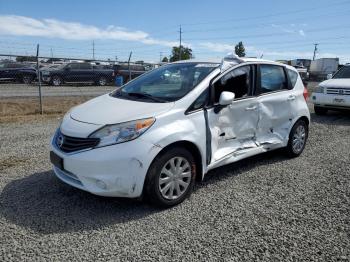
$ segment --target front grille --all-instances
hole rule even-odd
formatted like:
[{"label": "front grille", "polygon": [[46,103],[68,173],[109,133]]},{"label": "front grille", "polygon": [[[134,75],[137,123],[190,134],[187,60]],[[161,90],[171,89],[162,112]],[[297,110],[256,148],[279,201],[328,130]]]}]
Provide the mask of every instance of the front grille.
[{"label": "front grille", "polygon": [[326,91],[328,93],[326,94],[339,95],[350,95],[350,88],[338,88],[328,87]]},{"label": "front grille", "polygon": [[80,138],[67,136],[58,131],[58,132],[55,138],[55,142],[57,147],[64,152],[72,152],[90,148],[94,147],[99,144],[100,139],[98,138]]}]

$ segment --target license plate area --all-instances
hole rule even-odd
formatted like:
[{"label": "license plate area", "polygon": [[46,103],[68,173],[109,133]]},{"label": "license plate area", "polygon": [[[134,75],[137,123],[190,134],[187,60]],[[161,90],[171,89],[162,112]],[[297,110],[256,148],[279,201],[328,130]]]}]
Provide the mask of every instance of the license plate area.
[{"label": "license plate area", "polygon": [[337,103],[343,103],[346,101],[342,98],[334,98],[334,102]]},{"label": "license plate area", "polygon": [[63,158],[60,157],[52,151],[50,151],[50,160],[53,165],[58,168],[62,170],[64,170],[64,163]]}]

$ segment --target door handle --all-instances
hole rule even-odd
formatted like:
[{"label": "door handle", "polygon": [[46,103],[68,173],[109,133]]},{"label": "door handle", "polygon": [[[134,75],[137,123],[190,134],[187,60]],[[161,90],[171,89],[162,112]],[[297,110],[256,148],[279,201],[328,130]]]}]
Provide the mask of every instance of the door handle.
[{"label": "door handle", "polygon": [[257,109],[257,106],[251,106],[253,107],[248,107],[244,109],[247,111],[252,111]]},{"label": "door handle", "polygon": [[296,96],[294,95],[290,95],[287,100],[290,101],[295,100]]}]

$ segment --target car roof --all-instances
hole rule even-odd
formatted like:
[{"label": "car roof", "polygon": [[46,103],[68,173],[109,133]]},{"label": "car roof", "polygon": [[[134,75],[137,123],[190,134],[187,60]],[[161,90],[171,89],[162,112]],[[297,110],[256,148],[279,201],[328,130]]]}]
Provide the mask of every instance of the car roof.
[{"label": "car roof", "polygon": [[[221,64],[222,60],[217,58],[215,59],[196,59],[182,60],[174,62],[175,63],[214,63]],[[242,60],[242,63],[254,62],[257,63],[270,63],[280,65],[286,65],[279,62],[277,62],[270,60],[261,59],[255,58],[251,58],[241,57],[238,59]]]}]

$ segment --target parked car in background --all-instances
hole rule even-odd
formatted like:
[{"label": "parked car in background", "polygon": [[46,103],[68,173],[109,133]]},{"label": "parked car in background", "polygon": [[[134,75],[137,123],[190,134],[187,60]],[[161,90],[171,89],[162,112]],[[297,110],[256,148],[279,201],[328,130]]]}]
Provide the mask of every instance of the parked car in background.
[{"label": "parked car in background", "polygon": [[309,74],[307,68],[302,66],[294,66],[298,72],[305,86],[306,84],[307,86],[307,83],[309,79]]},{"label": "parked car in background", "polygon": [[145,67],[146,66],[135,64],[130,64],[130,71],[128,64],[115,64],[117,65],[113,65],[114,73],[116,77],[121,76],[123,77],[123,83],[129,82],[128,81],[137,77],[141,75],[147,71]]},{"label": "parked car in background", "polygon": [[181,203],[191,192],[194,182],[202,179],[209,170],[258,154],[283,147],[288,156],[295,157],[301,154],[307,141],[310,118],[304,85],[296,69],[290,66],[269,61],[247,58],[241,59],[232,55],[225,58],[221,64],[217,62],[188,60],[165,65],[143,75],[111,93],[96,98],[74,108],[66,114],[52,139],[50,157],[56,176],[67,184],[98,195],[116,197],[138,198],[143,194],[155,204],[168,207]]},{"label": "parked car in background", "polygon": [[328,76],[329,79],[320,83],[316,89],[312,94],[311,98],[314,105],[314,109],[316,114],[321,115],[326,114],[328,110],[350,109],[350,64],[346,64],[348,65],[343,66],[340,70],[333,75]]},{"label": "parked car in background", "polygon": [[59,66],[55,68],[48,68],[41,71],[42,81],[55,86],[59,86],[65,83],[92,83],[103,86],[113,82],[114,78],[114,71],[111,69],[107,69],[95,67],[89,63],[68,63]]},{"label": "parked car in background", "polygon": [[26,84],[30,84],[37,76],[37,72],[35,68],[31,67],[30,65],[26,65],[22,63],[14,62],[2,62],[4,63],[0,63],[0,80],[3,81],[14,81],[21,82]]}]

